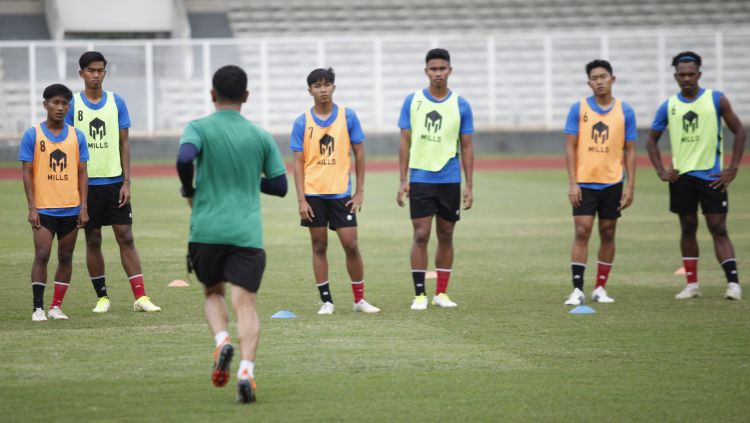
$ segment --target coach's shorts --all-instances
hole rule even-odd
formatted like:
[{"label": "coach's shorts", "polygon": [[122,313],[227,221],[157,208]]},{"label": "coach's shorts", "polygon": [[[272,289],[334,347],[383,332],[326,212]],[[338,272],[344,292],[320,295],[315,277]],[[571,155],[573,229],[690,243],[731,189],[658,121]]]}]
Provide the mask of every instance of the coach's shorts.
[{"label": "coach's shorts", "polygon": [[454,222],[460,220],[461,188],[461,183],[432,184],[426,183],[410,183],[409,198],[411,220],[414,219],[436,215],[445,220]]},{"label": "coach's shorts", "polygon": [[65,237],[67,235],[76,230],[78,221],[78,216],[69,216],[59,217],[46,215],[39,213],[41,227],[42,226],[57,236],[58,240]]},{"label": "coach's shorts", "polygon": [[338,199],[326,199],[315,196],[305,196],[306,200],[313,210],[314,217],[312,222],[304,219],[301,220],[301,225],[307,227],[324,227],[328,226],[331,230],[348,227],[356,227],[357,223],[356,214],[351,212],[349,208],[345,204],[352,199],[349,196]]},{"label": "coach's shorts", "polygon": [[621,216],[619,208],[622,195],[623,183],[619,183],[601,190],[581,188],[582,196],[582,200],[579,207],[573,207],[573,216],[589,215],[594,216],[598,214],[599,219],[615,220]]},{"label": "coach's shorts", "polygon": [[221,282],[227,282],[244,288],[253,293],[258,292],[265,267],[266,257],[263,249],[217,244],[195,243],[190,241],[188,255],[188,271],[194,270],[199,281],[207,287],[211,287]]},{"label": "coach's shorts", "polygon": [[88,190],[88,208],[89,220],[86,226],[86,230],[98,229],[103,226],[116,225],[132,225],[132,211],[130,202],[121,208],[118,207],[119,203],[119,195],[123,182],[104,185],[89,185]]},{"label": "coach's shorts", "polygon": [[728,193],[720,189],[716,189],[709,187],[710,181],[688,175],[680,175],[677,181],[673,183],[669,183],[670,201],[670,211],[679,215],[693,214],[697,212],[698,204],[700,204],[703,214],[723,214],[728,212]]}]

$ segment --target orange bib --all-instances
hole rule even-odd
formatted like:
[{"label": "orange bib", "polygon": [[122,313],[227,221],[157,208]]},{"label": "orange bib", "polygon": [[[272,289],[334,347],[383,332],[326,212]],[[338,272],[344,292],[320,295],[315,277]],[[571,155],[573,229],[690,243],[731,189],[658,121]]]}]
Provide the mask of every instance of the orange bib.
[{"label": "orange bib", "polygon": [[584,99],[580,101],[578,142],[576,160],[576,175],[578,183],[597,183],[608,184],[621,182],[623,178],[623,161],[625,141],[625,118],[621,101],[617,99],[609,112],[605,114],[599,114],[590,107],[587,101]]},{"label": "orange bib", "polygon": [[347,125],[345,108],[339,106],[337,117],[331,125],[325,128],[318,126],[313,118],[310,109],[305,114],[306,120],[303,144],[304,170],[304,194],[341,194],[346,192],[348,188],[350,175],[350,159],[351,145]]},{"label": "orange bib", "polygon": [[67,136],[62,142],[51,142],[38,123],[36,127],[36,139],[33,163],[33,176],[34,200],[37,208],[43,209],[52,208],[67,208],[80,206],[80,198],[78,188],[79,148],[77,135],[73,126],[67,126],[68,132]]}]

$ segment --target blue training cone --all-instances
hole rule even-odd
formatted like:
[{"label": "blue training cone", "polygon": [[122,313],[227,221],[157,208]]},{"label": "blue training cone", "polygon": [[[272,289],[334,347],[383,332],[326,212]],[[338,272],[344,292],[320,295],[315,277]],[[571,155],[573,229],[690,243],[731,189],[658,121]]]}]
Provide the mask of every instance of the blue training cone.
[{"label": "blue training cone", "polygon": [[596,313],[596,311],[590,307],[585,305],[581,305],[576,307],[569,312],[571,314],[592,314]]},{"label": "blue training cone", "polygon": [[295,314],[290,311],[286,310],[281,310],[271,316],[271,318],[280,319],[286,319],[295,318],[296,316]]}]

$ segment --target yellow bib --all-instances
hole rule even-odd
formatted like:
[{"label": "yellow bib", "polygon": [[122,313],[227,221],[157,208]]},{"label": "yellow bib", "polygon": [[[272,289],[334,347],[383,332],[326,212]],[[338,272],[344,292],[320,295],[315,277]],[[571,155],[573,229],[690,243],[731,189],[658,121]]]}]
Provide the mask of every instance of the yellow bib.
[{"label": "yellow bib", "polygon": [[576,160],[576,175],[578,183],[597,183],[608,184],[621,182],[623,178],[623,162],[625,139],[625,118],[621,101],[617,99],[611,109],[605,114],[599,114],[590,107],[587,101],[584,99],[580,101],[578,142]]},{"label": "yellow bib", "polygon": [[74,127],[67,125],[68,133],[66,139],[60,142],[51,142],[38,123],[36,127],[36,139],[33,163],[33,175],[34,201],[38,209],[57,208],[67,208],[80,206],[80,198],[78,188],[79,151],[78,140]]},{"label": "yellow bib", "polygon": [[341,194],[346,192],[348,188],[350,175],[350,159],[351,145],[347,125],[345,108],[339,106],[337,117],[331,125],[324,128],[319,126],[313,118],[310,109],[305,114],[306,120],[303,144],[304,168],[304,194]]}]

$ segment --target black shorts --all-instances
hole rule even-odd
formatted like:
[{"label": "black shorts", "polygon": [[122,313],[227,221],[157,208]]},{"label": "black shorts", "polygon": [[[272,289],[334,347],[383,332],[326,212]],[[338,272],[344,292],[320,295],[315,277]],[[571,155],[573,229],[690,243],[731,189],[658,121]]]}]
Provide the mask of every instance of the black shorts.
[{"label": "black shorts", "polygon": [[263,249],[227,245],[198,243],[190,242],[188,254],[188,271],[194,270],[199,281],[207,287],[211,287],[221,282],[228,282],[244,288],[253,293],[258,292],[265,267],[266,257]]},{"label": "black shorts", "polygon": [[445,220],[454,222],[460,220],[461,188],[461,183],[430,184],[428,183],[410,183],[409,198],[411,220],[414,219],[436,215]]},{"label": "black shorts", "polygon": [[598,214],[599,219],[615,220],[621,216],[619,208],[622,195],[623,183],[619,183],[601,190],[581,188],[582,196],[582,200],[579,207],[573,207],[573,216],[589,215],[594,216]]},{"label": "black shorts", "polygon": [[58,217],[41,214],[39,214],[41,226],[47,229],[58,237],[58,240],[65,237],[67,235],[76,230],[78,221],[78,216],[70,216]]},{"label": "black shorts", "polygon": [[119,206],[119,195],[123,182],[117,183],[102,185],[89,185],[88,190],[88,208],[89,220],[86,226],[86,230],[98,229],[103,226],[116,225],[132,225],[132,211],[130,202],[121,208]]},{"label": "black shorts", "polygon": [[306,200],[313,210],[314,216],[313,221],[301,220],[301,225],[307,227],[324,227],[328,226],[331,230],[347,227],[356,227],[357,223],[356,214],[351,212],[349,208],[345,204],[352,199],[349,196],[338,199],[326,199],[315,196],[305,196]]},{"label": "black shorts", "polygon": [[724,214],[728,212],[728,193],[720,189],[716,189],[709,187],[710,181],[688,175],[680,175],[677,181],[669,184],[670,200],[670,211],[679,215],[696,214],[699,202],[701,207],[703,214]]}]

